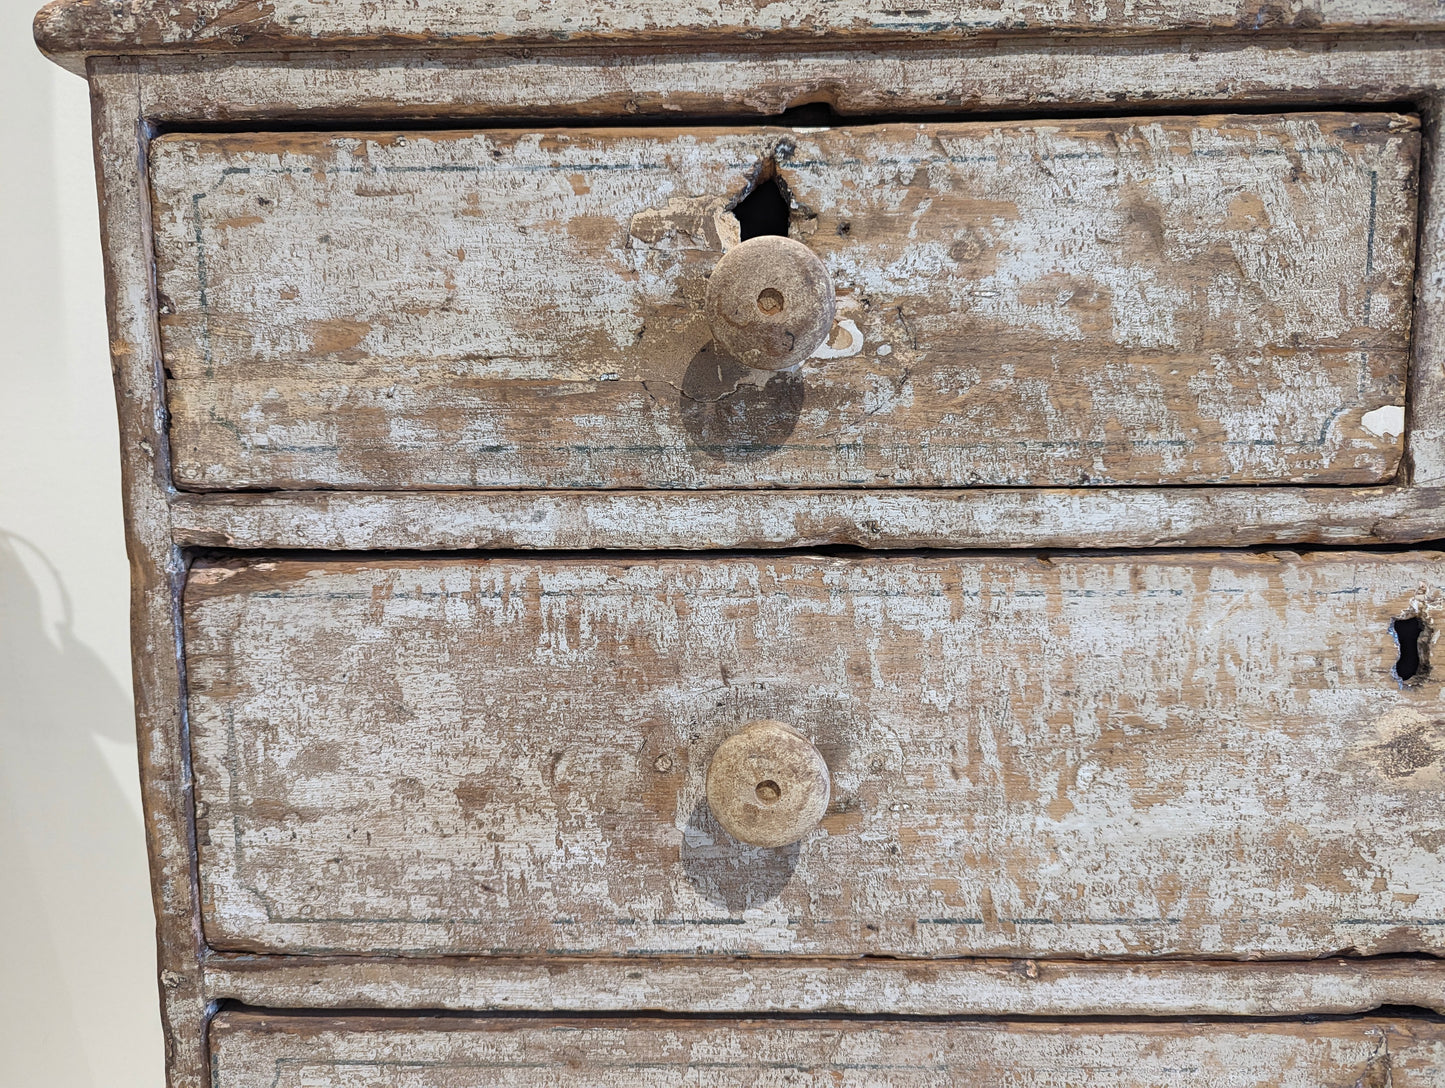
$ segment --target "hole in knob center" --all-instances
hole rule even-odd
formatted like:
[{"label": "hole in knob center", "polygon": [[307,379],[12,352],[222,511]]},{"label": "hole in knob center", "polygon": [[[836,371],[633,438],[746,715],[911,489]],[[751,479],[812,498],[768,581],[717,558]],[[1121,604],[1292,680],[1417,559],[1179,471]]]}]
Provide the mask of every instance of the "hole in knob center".
[{"label": "hole in knob center", "polygon": [[761,803],[770,805],[775,803],[781,798],[781,787],[774,781],[768,779],[758,783],[755,789],[756,796]]},{"label": "hole in knob center", "polygon": [[773,315],[782,311],[784,307],[784,299],[781,293],[774,288],[766,288],[759,295],[757,299],[757,307],[764,315]]}]

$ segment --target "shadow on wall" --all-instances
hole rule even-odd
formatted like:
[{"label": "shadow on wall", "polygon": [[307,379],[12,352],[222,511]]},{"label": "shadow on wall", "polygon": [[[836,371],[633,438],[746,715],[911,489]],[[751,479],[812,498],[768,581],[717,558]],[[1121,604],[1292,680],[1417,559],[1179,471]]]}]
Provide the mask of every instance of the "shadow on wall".
[{"label": "shadow on wall", "polygon": [[0,868],[7,947],[0,973],[0,1008],[9,1022],[4,1032],[24,1030],[11,1054],[0,1060],[0,1085],[100,1085],[81,1040],[94,1029],[79,1021],[85,1016],[106,1017],[107,1011],[76,991],[75,957],[89,945],[114,958],[113,933],[131,931],[137,919],[116,917],[116,904],[148,902],[145,868],[136,865],[136,811],[120,788],[112,762],[133,761],[130,698],[97,655],[74,636],[71,602],[56,570],[38,550],[16,535],[0,530]]}]

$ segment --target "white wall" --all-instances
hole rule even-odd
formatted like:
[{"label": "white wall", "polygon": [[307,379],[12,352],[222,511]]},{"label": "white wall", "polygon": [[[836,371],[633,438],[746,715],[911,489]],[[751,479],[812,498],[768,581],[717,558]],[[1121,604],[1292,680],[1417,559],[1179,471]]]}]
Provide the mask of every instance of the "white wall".
[{"label": "white wall", "polygon": [[154,965],[154,935],[138,789],[128,654],[127,580],[119,496],[117,433],[104,323],[98,228],[85,83],[40,57],[31,39],[30,20],[40,0],[0,0],[0,101],[7,103],[6,140],[0,151],[0,935],[0,1088],[160,1088],[163,1072]]}]

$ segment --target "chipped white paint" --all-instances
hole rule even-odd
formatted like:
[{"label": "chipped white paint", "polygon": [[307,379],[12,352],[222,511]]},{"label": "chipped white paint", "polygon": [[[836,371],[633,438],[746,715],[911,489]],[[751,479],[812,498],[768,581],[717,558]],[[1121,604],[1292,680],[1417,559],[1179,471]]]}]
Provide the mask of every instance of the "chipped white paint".
[{"label": "chipped white paint", "polygon": [[[1341,39],[1331,34],[1038,38],[861,49],[851,29],[825,46],[753,50],[736,35],[717,51],[628,49],[422,50],[408,37],[387,52],[301,54],[290,49],[362,42],[396,10],[385,4],[360,11],[324,0],[294,11],[283,47],[266,5],[229,10],[80,4],[81,23],[43,21],[49,44],[79,50],[90,32],[130,55],[171,40],[183,47],[285,48],[285,54],[91,60],[116,375],[127,469],[128,539],[135,562],[137,687],[146,811],[160,926],[161,982],[172,1088],[209,1085],[203,1052],[209,1001],[229,996],[256,1006],[647,1009],[974,1012],[1269,1015],[1358,1011],[1394,1003],[1442,1008],[1438,961],[1389,958],[1298,963],[949,961],[672,960],[465,959],[228,957],[197,950],[184,729],[177,710],[171,525],[179,539],[309,547],[702,547],[729,542],[857,541],[872,546],[1036,542],[1049,546],[1439,539],[1439,493],[1417,487],[1060,492],[714,494],[310,494],[203,497],[170,495],[163,406],[153,396],[161,363],[154,344],[144,144],[135,138],[150,122],[180,132],[197,122],[321,126],[329,118],[554,118],[753,114],[762,118],[795,103],[826,101],[855,114],[1116,108],[1121,101],[1277,109],[1334,102],[1425,102],[1445,85],[1445,53],[1431,34]],[[1409,383],[1412,475],[1415,485],[1445,480],[1439,374],[1441,198],[1434,192],[1423,220],[1416,364]],[[1364,410],[1401,400],[1399,388],[1387,388],[1340,421],[1348,437]],[[1407,735],[1418,721],[1400,714],[1375,733],[1383,744]],[[398,15],[424,27],[439,15],[425,2]],[[1372,1084],[1358,1069],[1322,1083]],[[1367,19],[1385,16],[1380,5],[1350,5]],[[1268,25],[1297,12],[1269,9]],[[461,41],[444,27],[432,41]]]},{"label": "chipped white paint", "polygon": [[940,1088],[947,1085],[1007,1084],[1024,1088],[1087,1084],[1093,1088],[1223,1088],[1229,1086],[1400,1088],[1437,1088],[1445,1077],[1445,1029],[1430,1020],[1372,1017],[1338,1023],[1169,1023],[1065,1024],[951,1021],[942,1023],[610,1020],[399,1019],[268,1016],[248,1011],[225,1011],[212,1029],[215,1088],[347,1088],[363,1084],[395,1084],[413,1088],[469,1088],[502,1082],[520,1088],[631,1088],[643,1084],[704,1084],[718,1088]]},{"label": "chipped white paint", "polygon": [[[1445,789],[1445,767],[1440,760],[1431,758],[1432,753],[1445,751],[1445,721],[1412,707],[1398,707],[1381,715],[1372,722],[1372,734],[1363,737],[1360,752],[1387,753],[1389,771],[1412,788],[1426,791],[1438,798]],[[1409,889],[1396,889],[1408,895]]]},{"label": "chipped white paint", "polygon": [[1418,30],[1445,25],[1438,6],[1429,0],[1296,0],[1288,5],[1262,7],[1250,0],[1133,0],[1123,7],[1081,6],[1071,0],[964,0],[936,7],[899,9],[879,0],[780,0],[762,5],[748,0],[708,0],[683,6],[663,0],[631,0],[624,4],[597,5],[568,0],[380,0],[269,0],[264,4],[222,0],[195,0],[163,6],[142,0],[55,0],[37,15],[35,32],[42,49],[77,68],[87,53],[137,54],[147,51],[349,49],[382,46],[415,48],[501,42],[553,45],[560,41],[596,41],[624,44],[662,40],[688,41],[769,37],[791,40],[846,37],[860,42],[873,38],[967,39],[1004,31],[1153,31],[1179,29],[1299,30],[1401,27]]},{"label": "chipped white paint", "polygon": [[[1336,951],[1445,951],[1445,861],[1430,843],[1439,808],[1413,781],[1442,758],[1429,744],[1405,764],[1375,742],[1375,721],[1401,706],[1439,714],[1439,682],[1403,691],[1393,680],[1390,622],[1420,590],[1445,578],[1445,558],[1431,553],[1409,557],[1360,554],[969,559],[296,562],[199,568],[190,578],[186,626],[206,933],[214,946],[255,951],[681,953],[1317,956]],[[709,752],[742,722],[772,717],[798,726],[829,760],[835,800],[819,829],[789,851],[738,847],[709,819],[702,793]]]},{"label": "chipped white paint", "polygon": [[171,508],[174,538],[180,544],[208,547],[413,550],[473,548],[688,550],[849,544],[875,548],[986,548],[1227,546],[1318,543],[1351,544],[1419,542],[1441,538],[1445,492],[1429,488],[984,489],[945,491],[906,489],[883,492],[790,492],[776,491],[507,493],[501,492],[353,493],[331,492],[249,495],[177,495]]},{"label": "chipped white paint", "polygon": [[1361,419],[1361,424],[1367,432],[1378,437],[1397,437],[1403,434],[1405,426],[1404,418],[1404,405],[1386,405],[1365,412]]},{"label": "chipped white paint", "polygon": [[601,958],[587,959],[488,958],[483,969],[458,959],[269,957],[212,957],[205,966],[206,995],[260,1007],[624,1012],[641,1008],[719,1014],[809,1012],[904,1015],[1265,1016],[1367,1012],[1383,1005],[1410,1005],[1445,1013],[1445,961],[1388,956],[1299,962],[1156,961],[1125,963],[1075,960],[939,959],[796,960],[772,958]]},{"label": "chipped white paint", "polygon": [[837,321],[830,338],[814,352],[812,357],[818,359],[836,359],[850,357],[861,353],[864,345],[864,338],[855,321],[847,317]]},{"label": "chipped white paint", "polygon": [[[1394,474],[1402,444],[1345,426],[1399,384],[1405,368],[1416,128],[1394,115],[1325,115],[992,125],[889,125],[808,135],[780,130],[657,130],[162,137],[153,149],[157,258],[177,480],[187,487],[762,486],[1268,482],[1377,482]],[[805,216],[794,222],[840,283],[875,361],[807,360],[793,380],[746,393],[710,360],[700,298],[722,245],[717,217],[772,153]]]},{"label": "chipped white paint", "polygon": [[1117,107],[1122,89],[1138,102],[1237,103],[1265,109],[1310,108],[1324,102],[1385,103],[1422,99],[1445,89],[1445,52],[1430,38],[1396,37],[1367,49],[1334,49],[1329,39],[1254,37],[1224,41],[1197,34],[1181,41],[1094,37],[1073,41],[1022,41],[1004,50],[985,45],[898,49],[841,48],[750,52],[734,47],[701,56],[686,51],[569,49],[457,54],[444,65],[414,54],[381,54],[363,58],[251,58],[242,66],[217,58],[97,58],[97,71],[140,75],[136,88],[143,113],[181,131],[200,121],[261,122],[279,115],[304,114],[309,123],[398,115],[457,118],[550,118],[582,123],[586,118],[677,114],[691,117],[753,115],[762,123],[799,102],[828,102],[845,115],[890,112],[938,113],[1026,106]]}]

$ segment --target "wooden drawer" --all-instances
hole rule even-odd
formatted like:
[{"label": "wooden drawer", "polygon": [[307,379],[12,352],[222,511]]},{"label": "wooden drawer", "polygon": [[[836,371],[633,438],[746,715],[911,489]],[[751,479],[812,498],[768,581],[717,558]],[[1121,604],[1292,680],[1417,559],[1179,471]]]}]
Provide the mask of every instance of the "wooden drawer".
[{"label": "wooden drawer", "polygon": [[468,1017],[331,1017],[238,1011],[221,1013],[211,1029],[213,1088],[480,1088],[485,1085],[580,1086],[703,1084],[711,1086],[924,1086],[1006,1084],[1034,1088],[1079,1085],[1101,1088],[1306,1088],[1352,1084],[1360,1088],[1436,1088],[1445,1081],[1445,1029],[1437,1020],[1369,1017],[1325,1022],[1137,1022],[1133,1023],[793,1021],[489,1019]]},{"label": "wooden drawer", "polygon": [[[1100,9],[1014,0],[903,12],[862,4],[623,4],[189,0],[180,7],[56,0],[36,22],[41,46],[90,81],[133,599],[138,737],[170,1088],[458,1088],[489,1084],[1035,1085],[1113,1088],[1413,1088],[1443,1084],[1440,1013],[1445,1012],[1445,714],[1430,660],[1445,594],[1445,261],[1445,9],[1435,0],[1306,0],[1287,9],[1219,0]],[[757,372],[721,355],[717,295],[730,281],[739,312],[816,318],[792,369]],[[759,249],[792,250],[816,292],[813,310],[767,292],[733,269]]]},{"label": "wooden drawer", "polygon": [[[175,482],[184,489],[562,487],[836,487],[1257,483],[1373,484],[1392,479],[1400,463],[1413,275],[1418,128],[1415,118],[1379,112],[879,125],[832,129],[738,128],[167,134],[150,147],[155,257]],[[836,288],[838,324],[823,352],[789,373],[748,370],[715,351],[703,307],[710,272],[740,231],[733,209],[745,193],[776,193],[780,181],[791,203],[785,222],[745,203],[747,229],[785,229],[823,258]]]},{"label": "wooden drawer", "polygon": [[[445,954],[687,954],[1314,957],[1334,952],[1445,952],[1445,866],[1439,810],[1445,719],[1427,661],[1445,562],[1437,552],[1188,553],[1144,555],[518,559],[501,558],[236,560],[195,566],[185,592],[184,619],[204,932],[214,948],[254,951]],[[833,798],[819,825],[794,847],[742,846],[719,827],[703,795],[708,765],[720,742],[752,719],[780,719],[804,733],[826,760]]]}]

